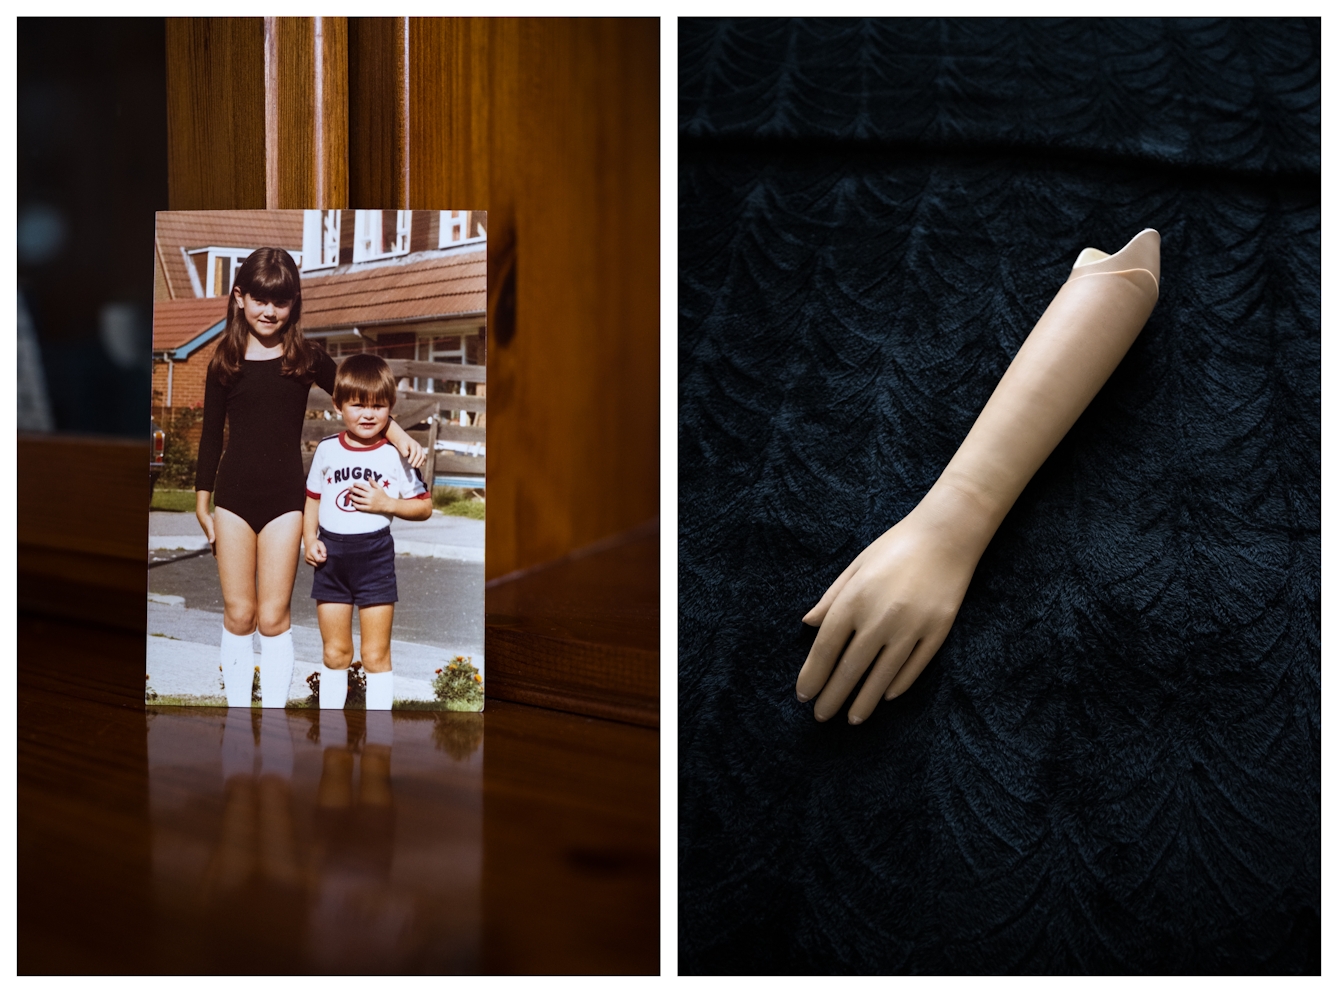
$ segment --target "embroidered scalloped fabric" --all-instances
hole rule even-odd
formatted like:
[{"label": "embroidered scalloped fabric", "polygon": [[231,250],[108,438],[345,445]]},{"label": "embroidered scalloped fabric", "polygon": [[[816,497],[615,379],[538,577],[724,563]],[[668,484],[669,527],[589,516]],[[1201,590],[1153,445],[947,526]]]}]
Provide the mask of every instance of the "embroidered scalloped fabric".
[{"label": "embroidered scalloped fabric", "polygon": [[[679,968],[686,973],[1317,973],[1319,960],[1319,21],[1082,21],[680,21],[679,308]],[[911,509],[937,477],[1084,246],[1114,251],[1145,225],[1162,233],[1162,297],[1131,352],[1023,493],[981,561],[949,639],[911,690],[860,726],[815,722],[792,688],[814,634],[798,620],[866,543]]]}]

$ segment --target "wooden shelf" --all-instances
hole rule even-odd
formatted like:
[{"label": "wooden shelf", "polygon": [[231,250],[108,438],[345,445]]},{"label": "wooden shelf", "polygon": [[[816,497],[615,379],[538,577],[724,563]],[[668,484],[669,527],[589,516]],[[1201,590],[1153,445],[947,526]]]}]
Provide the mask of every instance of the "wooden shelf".
[{"label": "wooden shelf", "polygon": [[489,694],[508,700],[658,727],[659,669],[659,528],[654,522],[548,564],[488,583],[486,594],[486,642]]}]

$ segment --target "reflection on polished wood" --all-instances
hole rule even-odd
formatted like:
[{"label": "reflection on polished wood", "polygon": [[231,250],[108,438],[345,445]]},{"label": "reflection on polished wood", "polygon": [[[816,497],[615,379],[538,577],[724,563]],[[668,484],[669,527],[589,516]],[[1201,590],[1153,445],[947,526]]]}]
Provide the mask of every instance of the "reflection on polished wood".
[{"label": "reflection on polished wood", "polygon": [[655,972],[658,967],[658,733],[647,729],[490,700],[485,715],[280,712],[165,708],[145,713],[135,682],[143,661],[143,633],[21,616],[19,628],[18,967],[22,973],[377,972]]}]

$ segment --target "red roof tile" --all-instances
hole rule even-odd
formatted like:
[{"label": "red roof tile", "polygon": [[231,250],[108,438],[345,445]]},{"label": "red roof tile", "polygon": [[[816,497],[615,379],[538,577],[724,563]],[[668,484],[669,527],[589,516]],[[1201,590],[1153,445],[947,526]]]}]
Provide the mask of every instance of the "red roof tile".
[{"label": "red roof tile", "polygon": [[486,311],[486,253],[477,252],[425,258],[409,262],[388,264],[332,276],[313,277],[303,280],[303,328],[309,331],[333,328],[479,313]]},{"label": "red roof tile", "polygon": [[[486,308],[486,253],[478,252],[425,258],[338,274],[303,279],[303,330],[310,331],[482,313]],[[177,349],[226,316],[227,297],[179,299],[154,303],[153,350]]]},{"label": "red roof tile", "polygon": [[154,352],[179,348],[226,316],[227,297],[161,301],[155,301],[153,313],[153,347]]}]

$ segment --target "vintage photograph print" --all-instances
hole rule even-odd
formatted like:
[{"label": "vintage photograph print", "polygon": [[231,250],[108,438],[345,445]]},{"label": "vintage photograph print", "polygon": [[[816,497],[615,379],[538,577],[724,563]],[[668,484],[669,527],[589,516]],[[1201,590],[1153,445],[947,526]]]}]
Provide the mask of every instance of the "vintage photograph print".
[{"label": "vintage photograph print", "polygon": [[482,711],[484,704],[484,538],[486,498],[486,212],[463,210],[254,210],[158,213],[155,238],[146,702],[150,704],[312,709]]}]

